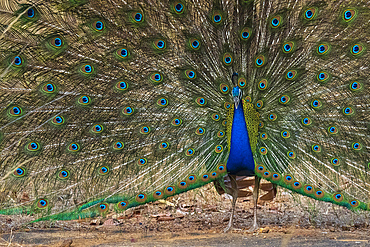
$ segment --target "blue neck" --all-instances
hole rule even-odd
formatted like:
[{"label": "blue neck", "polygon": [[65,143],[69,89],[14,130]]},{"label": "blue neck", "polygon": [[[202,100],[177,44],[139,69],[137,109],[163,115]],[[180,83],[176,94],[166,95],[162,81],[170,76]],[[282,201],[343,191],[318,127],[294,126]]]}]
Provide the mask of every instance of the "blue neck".
[{"label": "blue neck", "polygon": [[233,123],[232,125],[229,157],[227,163],[227,170],[230,174],[235,175],[249,176],[254,175],[254,170],[255,166],[249,140],[248,132],[244,114],[242,101],[238,107],[238,108],[234,110]]}]

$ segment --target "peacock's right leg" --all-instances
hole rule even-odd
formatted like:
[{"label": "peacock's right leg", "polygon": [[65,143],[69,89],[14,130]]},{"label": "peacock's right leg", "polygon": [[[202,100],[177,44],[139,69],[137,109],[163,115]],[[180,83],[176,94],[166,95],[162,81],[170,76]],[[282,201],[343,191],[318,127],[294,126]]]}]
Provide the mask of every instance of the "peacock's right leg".
[{"label": "peacock's right leg", "polygon": [[238,189],[237,185],[236,176],[234,175],[228,175],[230,179],[232,187],[230,192],[227,194],[231,194],[233,198],[232,201],[232,210],[230,218],[228,225],[224,230],[224,232],[227,232],[232,229],[233,222],[233,218],[235,211],[236,202],[238,197]]}]

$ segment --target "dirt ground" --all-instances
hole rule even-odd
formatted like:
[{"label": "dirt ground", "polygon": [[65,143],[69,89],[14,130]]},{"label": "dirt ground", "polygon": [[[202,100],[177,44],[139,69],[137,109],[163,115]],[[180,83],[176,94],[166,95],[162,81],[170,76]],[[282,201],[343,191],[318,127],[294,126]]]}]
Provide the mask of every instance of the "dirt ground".
[{"label": "dirt ground", "polygon": [[258,221],[261,228],[254,232],[248,232],[253,220],[253,206],[251,198],[238,198],[237,209],[234,222],[234,230],[227,233],[222,232],[228,223],[231,207],[230,198],[226,195],[219,196],[211,184],[209,186],[182,194],[168,199],[128,210],[123,214],[117,214],[113,212],[104,218],[90,219],[85,219],[77,221],[60,221],[23,224],[33,218],[29,216],[0,216],[0,223],[1,236],[0,246],[57,246],[61,247],[76,246],[222,246],[370,246],[370,214],[366,212],[353,212],[343,208],[297,195],[293,195],[288,191],[280,190],[274,201],[261,203],[258,210]]}]

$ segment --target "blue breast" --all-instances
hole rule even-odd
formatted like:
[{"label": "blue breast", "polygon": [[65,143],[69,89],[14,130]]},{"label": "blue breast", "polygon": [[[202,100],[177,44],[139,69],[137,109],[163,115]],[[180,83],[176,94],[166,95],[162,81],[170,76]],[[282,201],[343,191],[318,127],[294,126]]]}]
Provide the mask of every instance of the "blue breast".
[{"label": "blue breast", "polygon": [[229,156],[227,163],[227,170],[231,175],[249,176],[254,175],[254,168],[255,166],[253,156],[250,145],[248,133],[242,104],[240,104],[237,109],[234,110],[233,122],[232,126],[231,137],[230,151]]}]

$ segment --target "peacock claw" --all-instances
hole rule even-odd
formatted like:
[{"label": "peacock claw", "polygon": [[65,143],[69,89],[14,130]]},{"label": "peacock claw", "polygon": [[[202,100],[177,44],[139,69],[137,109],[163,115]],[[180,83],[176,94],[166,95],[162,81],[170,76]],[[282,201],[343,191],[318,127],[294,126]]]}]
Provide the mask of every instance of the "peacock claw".
[{"label": "peacock claw", "polygon": [[259,230],[260,229],[258,225],[259,224],[254,224],[251,228],[247,230],[247,231],[251,233]]},{"label": "peacock claw", "polygon": [[232,224],[232,217],[233,219],[232,215],[229,221],[228,226],[224,229],[224,233],[228,232],[233,229]]},{"label": "peacock claw", "polygon": [[233,231],[242,231],[242,229],[231,227],[227,226],[229,227],[227,227],[224,229],[224,233],[230,232]]},{"label": "peacock claw", "polygon": [[226,233],[230,231],[231,230],[232,230],[229,226],[224,229],[224,233]]}]

